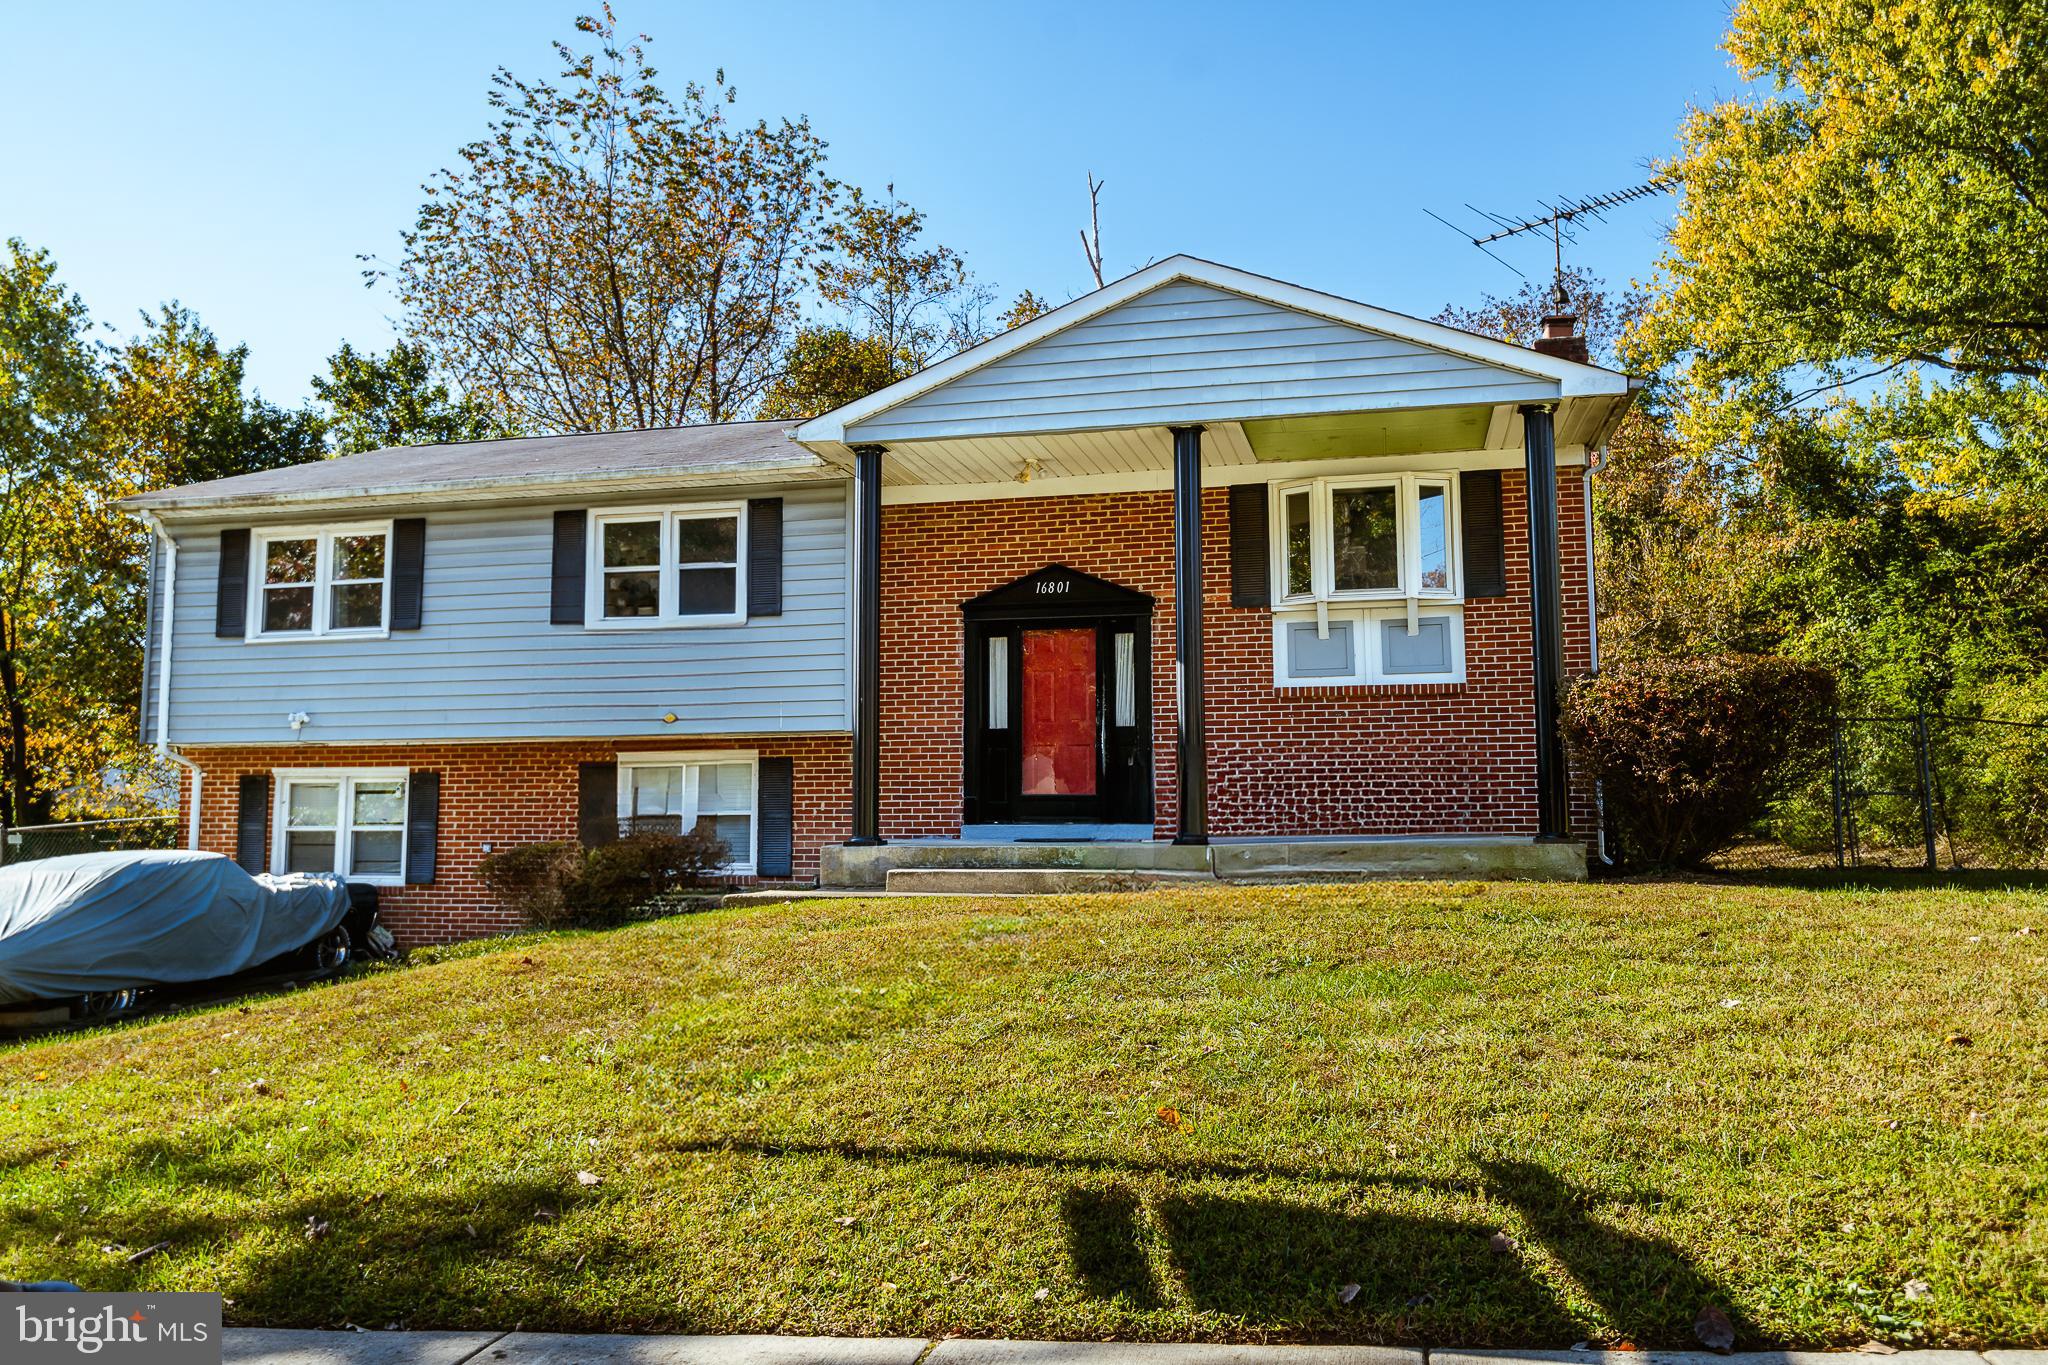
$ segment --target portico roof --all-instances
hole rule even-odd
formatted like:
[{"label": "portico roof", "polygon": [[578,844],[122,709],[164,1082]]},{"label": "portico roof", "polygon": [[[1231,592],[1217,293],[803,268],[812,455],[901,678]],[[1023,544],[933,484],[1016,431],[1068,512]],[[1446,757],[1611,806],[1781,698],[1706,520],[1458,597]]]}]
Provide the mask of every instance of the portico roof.
[{"label": "portico roof", "polygon": [[856,444],[888,444],[891,483],[969,483],[1013,478],[1021,458],[1054,478],[1163,470],[1169,425],[1208,426],[1207,461],[1224,465],[1445,451],[1504,451],[1520,447],[1518,407],[1535,401],[1556,404],[1559,445],[1568,449],[1601,440],[1635,387],[1629,376],[1187,256],[1175,255],[862,399],[799,425],[791,436],[836,463]]}]

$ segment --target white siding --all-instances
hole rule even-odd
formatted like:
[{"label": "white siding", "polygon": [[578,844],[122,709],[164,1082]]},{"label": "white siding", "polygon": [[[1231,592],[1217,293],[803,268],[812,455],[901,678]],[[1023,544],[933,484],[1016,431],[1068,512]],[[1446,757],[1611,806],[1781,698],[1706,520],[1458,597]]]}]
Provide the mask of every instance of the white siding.
[{"label": "white siding", "polygon": [[848,442],[972,437],[1468,403],[1529,401],[1557,397],[1557,383],[1188,281],[1170,283],[847,429]]},{"label": "white siding", "polygon": [[[303,743],[543,738],[609,738],[846,730],[847,572],[846,497],[840,484],[815,484],[779,491],[784,500],[784,614],[724,627],[611,630],[549,624],[553,507],[427,512],[423,628],[374,639],[248,643],[214,637],[220,526],[180,528],[170,712],[174,744],[291,743],[290,712],[309,712]],[[752,488],[742,496],[765,496],[777,491]]]}]

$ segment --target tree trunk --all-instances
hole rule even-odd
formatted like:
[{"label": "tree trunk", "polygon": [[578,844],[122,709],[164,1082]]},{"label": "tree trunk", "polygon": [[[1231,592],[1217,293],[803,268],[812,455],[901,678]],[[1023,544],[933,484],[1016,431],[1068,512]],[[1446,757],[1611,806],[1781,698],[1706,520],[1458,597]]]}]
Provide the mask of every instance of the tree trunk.
[{"label": "tree trunk", "polygon": [[22,696],[21,678],[16,662],[16,632],[12,616],[0,611],[0,712],[4,712],[6,743],[4,763],[0,763],[0,780],[4,780],[4,818],[9,826],[42,822],[48,818],[48,798],[36,790],[28,758],[29,725]]}]

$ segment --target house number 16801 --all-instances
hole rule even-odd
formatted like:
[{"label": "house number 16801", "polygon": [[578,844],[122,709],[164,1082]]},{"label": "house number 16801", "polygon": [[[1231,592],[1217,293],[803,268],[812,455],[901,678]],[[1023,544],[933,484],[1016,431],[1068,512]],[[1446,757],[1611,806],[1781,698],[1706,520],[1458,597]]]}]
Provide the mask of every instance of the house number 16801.
[{"label": "house number 16801", "polygon": [[1063,580],[1045,580],[1038,582],[1035,586],[1037,593],[1043,595],[1060,594],[1068,592],[1072,586],[1071,581]]}]

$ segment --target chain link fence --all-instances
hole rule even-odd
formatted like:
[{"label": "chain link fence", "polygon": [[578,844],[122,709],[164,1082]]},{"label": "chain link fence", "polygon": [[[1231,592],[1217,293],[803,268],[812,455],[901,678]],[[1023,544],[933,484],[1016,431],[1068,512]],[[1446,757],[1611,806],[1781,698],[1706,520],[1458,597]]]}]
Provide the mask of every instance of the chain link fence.
[{"label": "chain link fence", "polygon": [[1776,804],[1764,826],[1714,861],[1723,868],[1892,868],[1932,872],[2048,869],[2048,723],[1951,714],[1922,709],[1909,713],[1843,713],[1837,717],[1826,754],[1813,756],[1806,779]]},{"label": "chain link fence", "polygon": [[76,854],[144,849],[169,849],[177,846],[177,822],[174,816],[163,816],[8,827],[0,830],[0,864],[10,864]]}]

